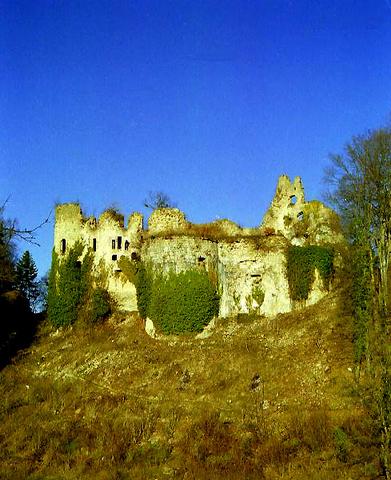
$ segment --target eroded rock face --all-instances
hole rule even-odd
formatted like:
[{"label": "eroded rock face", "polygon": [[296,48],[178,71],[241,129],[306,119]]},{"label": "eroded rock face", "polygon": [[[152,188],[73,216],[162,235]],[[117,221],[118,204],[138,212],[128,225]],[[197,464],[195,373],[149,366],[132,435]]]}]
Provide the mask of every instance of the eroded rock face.
[{"label": "eroded rock face", "polygon": [[234,243],[226,242],[219,243],[219,278],[221,289],[220,316],[225,317],[242,313],[255,313],[269,316],[279,313],[290,311],[291,307],[286,271],[285,247],[288,245],[283,237],[265,237],[262,242],[246,239]]},{"label": "eroded rock face", "polygon": [[153,211],[149,218],[148,225],[148,230],[150,235],[155,235],[165,233],[172,233],[185,232],[189,224],[188,223],[183,212],[176,208],[160,208]]},{"label": "eroded rock face", "polygon": [[[135,286],[121,270],[121,257],[133,261],[142,261],[151,266],[154,271],[166,272],[173,271],[177,273],[192,269],[205,270],[216,284],[220,295],[220,316],[225,317],[243,313],[255,312],[262,315],[271,316],[298,308],[290,299],[286,268],[286,251],[289,245],[332,244],[342,242],[338,219],[335,213],[320,202],[306,202],[301,178],[296,177],[292,183],[287,176],[281,176],[278,182],[275,196],[259,229],[245,229],[228,220],[221,220],[210,224],[196,225],[187,221],[184,213],[175,208],[156,209],[149,218],[147,230],[143,230],[143,216],[136,212],[129,217],[127,229],[124,225],[124,217],[113,210],[105,211],[98,220],[84,217],[78,204],[66,204],[57,206],[54,242],[55,249],[61,260],[78,240],[94,257],[94,273],[118,302],[122,309],[131,311],[137,309],[137,299]],[[307,301],[298,306],[315,303],[327,293],[317,273],[312,291]]]},{"label": "eroded rock face", "polygon": [[327,243],[332,244],[343,242],[343,238],[337,214],[319,201],[314,201],[306,202],[302,182],[300,177],[296,177],[292,183],[286,175],[280,177],[274,198],[270,207],[266,213],[260,228],[264,231],[270,231],[281,234],[289,240],[295,245],[315,244],[316,245]]}]

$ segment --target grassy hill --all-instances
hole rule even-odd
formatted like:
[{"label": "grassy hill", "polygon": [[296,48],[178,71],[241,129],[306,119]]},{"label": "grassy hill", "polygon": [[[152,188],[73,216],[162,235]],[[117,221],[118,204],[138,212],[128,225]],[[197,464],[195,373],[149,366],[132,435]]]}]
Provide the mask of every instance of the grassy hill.
[{"label": "grassy hill", "polygon": [[152,339],[144,332],[141,321],[135,316],[118,314],[102,325],[90,330],[75,328],[56,332],[44,325],[32,346],[24,351],[0,373],[0,479],[97,479],[315,479],[377,479],[378,470],[376,445],[371,442],[373,425],[358,393],[353,374],[351,320],[341,309],[336,295],[330,295],[316,306],[272,319],[242,317],[230,320],[220,320],[210,337],[202,340],[189,336]]}]

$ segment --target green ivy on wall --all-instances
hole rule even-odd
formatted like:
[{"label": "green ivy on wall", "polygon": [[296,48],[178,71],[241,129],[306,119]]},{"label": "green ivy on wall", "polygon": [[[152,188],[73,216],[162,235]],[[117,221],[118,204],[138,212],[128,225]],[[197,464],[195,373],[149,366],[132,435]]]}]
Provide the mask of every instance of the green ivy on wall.
[{"label": "green ivy on wall", "polygon": [[135,283],[137,292],[138,307],[140,314],[143,318],[149,317],[164,334],[177,334],[187,332],[200,332],[219,311],[219,297],[214,284],[206,271],[192,270],[177,274],[173,272],[164,275],[160,273],[153,273],[151,267],[140,262],[138,266]]},{"label": "green ivy on wall", "polygon": [[49,320],[55,327],[68,326],[73,324],[80,318],[86,323],[94,323],[106,317],[111,311],[112,302],[108,293],[103,287],[95,287],[92,275],[92,267],[93,261],[91,253],[87,252],[81,261],[84,248],[79,241],[69,251],[69,252],[61,261],[56,253],[53,249],[51,270],[49,275],[48,294],[48,316]]},{"label": "green ivy on wall", "polygon": [[334,248],[314,245],[304,247],[294,246],[289,247],[287,251],[287,273],[291,300],[306,300],[311,290],[315,276],[315,269],[317,269],[327,289],[334,272],[333,262],[334,258]]},{"label": "green ivy on wall", "polygon": [[160,275],[155,278],[152,285],[150,302],[148,310],[148,315],[165,334],[191,332],[200,332],[219,311],[219,298],[215,288],[206,272],[197,270],[192,270],[176,274],[172,272],[165,276]]}]

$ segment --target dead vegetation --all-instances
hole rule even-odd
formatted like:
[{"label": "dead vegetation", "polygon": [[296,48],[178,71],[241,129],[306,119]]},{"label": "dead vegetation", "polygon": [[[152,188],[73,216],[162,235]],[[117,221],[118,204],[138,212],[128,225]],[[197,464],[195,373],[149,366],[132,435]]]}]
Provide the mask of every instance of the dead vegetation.
[{"label": "dead vegetation", "polygon": [[0,470],[2,479],[224,479],[372,479],[377,477],[376,446],[371,443],[371,423],[357,394],[352,369],[351,327],[349,318],[342,315],[334,299],[330,296],[317,305],[297,313],[281,315],[269,320],[258,318],[251,322],[220,320],[209,338],[200,341],[188,336],[155,340],[145,335],[140,319],[131,315],[118,315],[105,324],[91,329],[71,329],[55,332],[43,326],[38,340],[0,373]]}]

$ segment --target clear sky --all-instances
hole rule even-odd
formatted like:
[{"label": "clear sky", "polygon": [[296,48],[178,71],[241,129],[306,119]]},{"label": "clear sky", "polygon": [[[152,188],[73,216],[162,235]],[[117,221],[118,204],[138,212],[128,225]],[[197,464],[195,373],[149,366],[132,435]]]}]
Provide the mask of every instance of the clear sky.
[{"label": "clear sky", "polygon": [[[204,222],[227,217],[245,226],[258,226],[273,196],[279,174],[301,175],[309,199],[321,197],[323,172],[330,152],[339,152],[351,137],[389,122],[391,109],[391,0],[103,0],[0,0],[0,201],[9,198],[5,215],[18,219],[20,227],[32,227],[44,220],[56,202],[80,201],[86,213],[99,215],[105,207],[115,204],[126,214],[143,210],[143,201],[149,191],[164,190],[193,222]],[[37,236],[41,248],[19,244],[20,253],[29,248],[42,274],[49,268],[53,237],[53,219]]]}]

